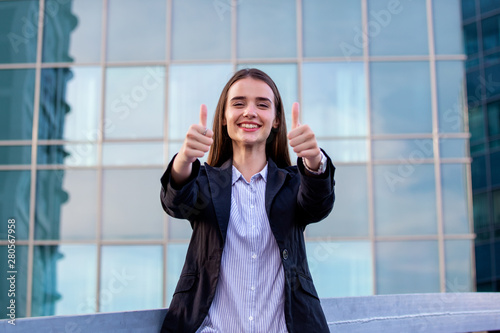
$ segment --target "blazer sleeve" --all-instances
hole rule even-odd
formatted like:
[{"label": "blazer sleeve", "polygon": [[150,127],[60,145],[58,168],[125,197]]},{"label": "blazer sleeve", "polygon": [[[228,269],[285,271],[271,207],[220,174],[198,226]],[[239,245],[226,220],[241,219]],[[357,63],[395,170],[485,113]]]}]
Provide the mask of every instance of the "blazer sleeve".
[{"label": "blazer sleeve", "polygon": [[333,209],[335,198],[335,190],[334,192],[335,183],[334,176],[335,172],[335,168],[329,156],[322,150],[323,154],[327,157],[327,166],[325,172],[320,175],[312,175],[307,173],[301,158],[296,159],[301,179],[297,200],[298,205],[304,218],[303,221],[307,224],[313,222],[318,222],[326,218]]}]

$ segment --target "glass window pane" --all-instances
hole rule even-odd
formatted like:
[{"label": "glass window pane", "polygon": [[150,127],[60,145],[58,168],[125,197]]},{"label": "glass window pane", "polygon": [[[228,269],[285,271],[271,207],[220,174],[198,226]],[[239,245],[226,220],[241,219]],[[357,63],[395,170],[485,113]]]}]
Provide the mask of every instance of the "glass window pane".
[{"label": "glass window pane", "polygon": [[467,92],[467,101],[470,109],[472,107],[477,107],[481,105],[481,102],[483,98],[483,88],[486,81],[482,75],[477,71],[467,72],[466,76]]},{"label": "glass window pane", "polygon": [[363,136],[367,134],[367,117],[365,81],[365,76],[363,64],[358,62],[348,63],[304,63],[303,68],[303,84],[302,121],[313,128],[317,136]]},{"label": "glass window pane", "polygon": [[461,1],[462,5],[462,16],[464,20],[467,19],[474,17],[476,14],[475,8],[476,8],[475,4],[476,0],[463,0]]},{"label": "glass window pane", "polygon": [[464,122],[465,108],[463,103],[465,94],[464,90],[465,86],[464,81],[465,77],[464,73],[463,62],[459,61],[438,61],[436,64],[436,69],[438,96],[439,132],[464,132]]},{"label": "glass window pane", "polygon": [[488,193],[482,193],[478,194],[473,194],[473,205],[474,225],[474,229],[476,232],[483,229],[489,229],[490,214],[489,209],[488,197]]},{"label": "glass window pane", "polygon": [[477,27],[476,22],[463,26],[465,45],[465,52],[469,57],[477,54],[478,52],[478,42]]},{"label": "glass window pane", "polygon": [[183,140],[190,125],[199,123],[199,112],[201,104],[206,104],[208,109],[207,126],[212,128],[212,120],[221,91],[233,73],[231,64],[211,64],[209,65],[172,65],[169,70],[169,89],[168,114],[169,138]]},{"label": "glass window pane", "polygon": [[[16,219],[16,240],[26,240],[29,236],[30,195],[31,177],[31,172],[28,170],[18,171],[0,171],[0,215],[1,221],[6,221],[10,219]],[[6,230],[1,230],[0,235],[2,240],[6,240],[7,238]]]},{"label": "glass window pane", "polygon": [[161,138],[163,135],[164,93],[165,77],[165,68],[160,66],[154,67],[122,67],[108,68],[106,72],[106,92],[104,134],[106,139],[113,138]]},{"label": "glass window pane", "polygon": [[336,172],[336,182],[335,189],[337,193],[342,194],[337,196],[334,208],[328,217],[319,223],[311,224],[306,228],[306,233],[307,237],[367,237],[369,233],[367,174],[366,166],[350,165],[337,166]]},{"label": "glass window pane", "polygon": [[36,239],[43,239],[56,240],[60,239],[67,240],[95,239],[96,235],[97,211],[97,172],[94,170],[40,170],[37,174],[37,186],[36,217],[36,231],[35,235]]},{"label": "glass window pane", "polygon": [[433,158],[433,143],[432,139],[410,139],[406,140],[376,140],[372,141],[373,155],[374,160],[398,160],[402,163],[415,164],[422,163],[424,159],[429,159]]},{"label": "glass window pane", "polygon": [[368,31],[370,54],[379,56],[386,55],[423,55],[428,53],[428,48],[426,8],[426,1],[406,1],[368,0]]},{"label": "glass window pane", "polygon": [[45,62],[99,62],[101,49],[102,13],[102,0],[75,0],[71,1],[49,0],[45,2],[43,60]]},{"label": "glass window pane", "polygon": [[474,190],[485,188],[487,184],[486,175],[486,160],[484,155],[479,156],[474,156],[472,160],[471,168],[472,188]]},{"label": "glass window pane", "polygon": [[[28,246],[18,245],[16,244],[14,253],[12,248],[10,249],[10,253],[7,245],[0,245],[0,255],[2,259],[0,262],[0,287],[3,291],[0,300],[0,305],[3,309],[0,313],[0,320],[5,319],[9,320],[26,317],[27,295],[28,251]],[[10,275],[15,275],[15,297],[9,297],[8,292],[10,288],[11,280],[7,280],[12,276]],[[14,270],[18,273],[8,273],[13,270],[9,265],[13,263],[8,261],[8,255],[11,254],[15,254],[15,263]],[[15,300],[15,309],[9,309],[11,300]],[[6,228],[7,222],[3,222],[2,226]],[[15,331],[17,326],[13,326],[13,331]],[[14,318],[10,318],[11,311]],[[2,325],[7,325],[7,323],[2,323]],[[17,321],[16,324],[20,325]]]},{"label": "glass window pane", "polygon": [[306,242],[307,259],[317,292],[320,298],[335,297],[364,296],[373,294],[373,277],[372,252],[370,242],[366,241],[349,242],[345,241],[343,242]]},{"label": "glass window pane", "polygon": [[163,142],[142,143],[130,142],[128,143],[105,143],[103,146],[103,165],[148,165],[155,164],[164,165]]},{"label": "glass window pane", "polygon": [[467,169],[465,164],[442,164],[441,168],[442,182],[443,213],[444,227],[444,232],[448,234],[468,234],[470,231],[469,223],[468,200]]},{"label": "glass window pane", "polygon": [[[485,67],[485,79],[481,82],[485,86],[486,98],[488,99],[492,99],[500,96],[500,64],[491,66]],[[500,19],[500,14],[499,17]]]},{"label": "glass window pane", "polygon": [[113,312],[122,311],[160,308],[162,305],[163,283],[162,279],[164,262],[162,246],[144,246],[102,246],[102,254],[100,296],[99,300],[101,312]]},{"label": "glass window pane", "polygon": [[446,292],[473,292],[473,280],[471,275],[472,267],[472,242],[469,240],[445,240],[445,247],[446,277]]},{"label": "glass window pane", "polygon": [[498,0],[480,0],[480,4],[481,10],[482,13],[486,12],[490,10],[498,9]]},{"label": "glass window pane", "polygon": [[160,169],[145,169],[139,170],[136,169],[132,170],[104,170],[103,175],[103,214],[102,237],[105,239],[159,239],[163,238],[163,211],[159,201],[160,184],[159,179],[164,171]]},{"label": "glass window pane", "polygon": [[414,133],[432,133],[432,123],[430,81],[429,64],[426,62],[380,62],[371,64],[371,92],[372,124],[373,134]]},{"label": "glass window pane", "polygon": [[484,112],[483,114],[483,109],[480,105],[479,107],[468,107],[469,128],[471,135],[471,140],[470,138],[471,145],[477,144],[482,142],[486,139]]},{"label": "glass window pane", "polygon": [[487,105],[488,121],[488,132],[489,136],[495,136],[500,134],[500,102],[495,102]]},{"label": "glass window pane", "polygon": [[368,153],[367,140],[362,139],[356,140],[324,140],[318,139],[318,145],[322,148],[327,152],[334,162],[366,162],[368,159]]},{"label": "glass window pane", "polygon": [[408,241],[376,242],[376,270],[377,294],[429,293],[440,292],[438,243],[435,241]]},{"label": "glass window pane", "polygon": [[31,164],[31,146],[0,146],[0,165],[10,165]]},{"label": "glass window pane", "polygon": [[500,151],[496,151],[498,152],[491,153],[490,156],[490,160],[491,180],[491,186],[495,186],[500,185],[500,174],[499,170],[500,162]]},{"label": "glass window pane", "polygon": [[237,7],[237,58],[283,58],[296,56],[296,4],[294,1],[280,0],[271,1],[262,0],[255,0],[251,1],[240,1]]},{"label": "glass window pane", "polygon": [[39,1],[33,0],[17,0],[15,1],[0,1],[0,48],[3,52],[0,52],[0,63],[19,63],[36,62],[37,39],[38,35],[37,31],[39,12]]},{"label": "glass window pane", "polygon": [[461,16],[461,0],[446,0],[442,1],[432,1],[433,11],[433,21],[435,36],[435,52],[438,54],[462,54],[463,50],[462,43],[462,36],[461,31],[462,27]]},{"label": "glass window pane", "polygon": [[188,243],[169,243],[167,246],[167,261],[166,292],[167,300],[166,304],[170,304],[182,270],[188,248]]},{"label": "glass window pane", "polygon": [[328,57],[343,56],[349,59],[351,56],[363,56],[363,50],[361,14],[361,1],[327,0],[320,0],[316,1],[302,1],[303,19],[303,44],[305,57]]},{"label": "glass window pane", "polygon": [[54,246],[36,246],[34,250],[34,256],[37,260],[34,265],[32,316],[61,315],[72,315],[88,313],[95,313],[95,299],[97,276],[97,250],[95,245],[64,245]]},{"label": "glass window pane", "polygon": [[[487,282],[491,283],[492,279],[492,267],[493,269],[492,260],[492,252],[491,243],[487,243],[489,244],[477,245],[475,248],[475,257],[482,260],[476,260],[476,276],[477,284],[481,284]],[[492,289],[488,291],[493,291]]]},{"label": "glass window pane", "polygon": [[437,233],[436,201],[435,186],[434,166],[430,164],[423,164],[401,163],[397,165],[374,165],[374,172],[375,229],[376,235],[425,235]]},{"label": "glass window pane", "polygon": [[[173,16],[172,27],[172,58],[184,60],[203,59],[230,59],[231,55],[231,18],[230,14],[231,8],[228,2],[219,1],[191,0],[174,0],[172,6]],[[225,15],[226,10],[230,13]]]},{"label": "glass window pane", "polygon": [[464,158],[469,157],[469,153],[467,144],[468,140],[466,139],[440,139],[440,153],[442,158]]},{"label": "glass window pane", "polygon": [[[35,69],[13,69],[11,70],[0,70],[0,140],[32,140],[32,131],[34,100]],[[4,2],[0,2],[0,7]]]},{"label": "glass window pane", "polygon": [[143,2],[132,0],[109,0],[108,5],[107,53],[107,61],[157,61],[165,59],[166,39],[166,0],[149,0],[145,6]]},{"label": "glass window pane", "polygon": [[190,224],[187,220],[178,219],[168,216],[168,231],[169,229],[168,235],[169,239],[176,240],[190,240],[192,233],[192,228]]},{"label": "glass window pane", "polygon": [[496,15],[482,20],[483,47],[483,51],[486,51],[494,49],[500,46],[500,15]]},{"label": "glass window pane", "polygon": [[493,203],[493,223],[497,226],[495,227],[500,227],[500,190],[495,190],[497,191],[492,191]]},{"label": "glass window pane", "polygon": [[95,166],[97,163],[97,146],[94,144],[87,143],[89,144],[76,144],[54,145],[38,145],[37,162],[39,165],[60,164],[68,166]]}]

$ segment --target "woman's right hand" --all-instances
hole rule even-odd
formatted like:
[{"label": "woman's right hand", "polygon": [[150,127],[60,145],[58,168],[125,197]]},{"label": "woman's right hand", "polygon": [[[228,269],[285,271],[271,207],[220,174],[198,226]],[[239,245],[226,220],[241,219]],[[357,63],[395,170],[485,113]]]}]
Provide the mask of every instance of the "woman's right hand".
[{"label": "woman's right hand", "polygon": [[179,152],[175,158],[172,168],[172,176],[175,183],[180,185],[189,178],[192,170],[192,164],[196,159],[201,158],[208,152],[213,142],[213,131],[207,128],[207,107],[203,103],[200,108],[200,120],[199,124],[194,124],[190,126],[187,133],[183,144]]}]

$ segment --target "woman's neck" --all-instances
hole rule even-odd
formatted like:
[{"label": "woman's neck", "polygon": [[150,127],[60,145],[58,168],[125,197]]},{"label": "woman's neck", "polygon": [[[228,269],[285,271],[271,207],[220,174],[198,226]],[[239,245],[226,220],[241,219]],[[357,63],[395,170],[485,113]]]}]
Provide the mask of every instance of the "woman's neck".
[{"label": "woman's neck", "polygon": [[255,147],[248,149],[242,149],[239,147],[233,147],[233,164],[241,173],[246,180],[250,181],[251,177],[262,170],[267,163],[267,159],[264,145],[260,150]]}]

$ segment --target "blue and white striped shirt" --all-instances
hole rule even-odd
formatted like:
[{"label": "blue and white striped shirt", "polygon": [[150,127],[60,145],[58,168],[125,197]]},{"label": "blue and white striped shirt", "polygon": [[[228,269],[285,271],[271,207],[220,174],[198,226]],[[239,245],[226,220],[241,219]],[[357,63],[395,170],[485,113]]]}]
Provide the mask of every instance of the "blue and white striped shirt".
[{"label": "blue and white striped shirt", "polygon": [[225,245],[223,251],[219,278],[214,299],[207,315],[197,333],[230,332],[287,332],[284,314],[284,272],[278,246],[271,230],[265,207],[265,193],[268,169],[266,164],[263,170],[253,176],[248,183],[239,171],[233,165],[232,174],[232,187],[230,216]]}]

